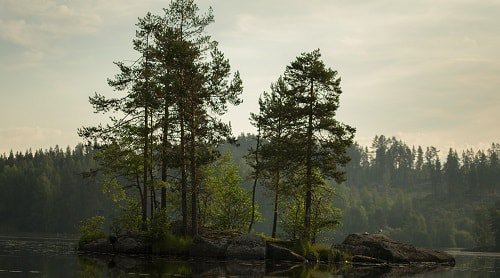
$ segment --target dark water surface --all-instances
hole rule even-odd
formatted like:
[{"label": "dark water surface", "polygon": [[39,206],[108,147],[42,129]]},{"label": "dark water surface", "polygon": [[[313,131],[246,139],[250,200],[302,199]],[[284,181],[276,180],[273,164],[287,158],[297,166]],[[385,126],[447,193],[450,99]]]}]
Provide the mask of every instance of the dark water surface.
[{"label": "dark water surface", "polygon": [[453,268],[448,268],[422,265],[406,267],[354,267],[346,265],[341,266],[331,265],[302,266],[284,265],[267,265],[262,262],[199,260],[181,260],[173,258],[131,256],[124,256],[81,254],[75,251],[75,240],[55,237],[16,237],[0,236],[0,277],[170,277],[210,276],[214,277],[227,276],[258,277],[383,277],[403,276],[424,277],[500,277],[500,254],[492,253],[468,253],[455,250],[449,251],[456,257],[457,265]]}]

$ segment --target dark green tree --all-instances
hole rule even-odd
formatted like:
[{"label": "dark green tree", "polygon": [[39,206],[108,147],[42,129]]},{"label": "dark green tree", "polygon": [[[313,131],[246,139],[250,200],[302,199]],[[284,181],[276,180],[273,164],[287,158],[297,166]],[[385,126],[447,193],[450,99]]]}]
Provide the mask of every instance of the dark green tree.
[{"label": "dark green tree", "polygon": [[460,164],[458,154],[450,148],[446,161],[444,165],[444,175],[447,187],[448,195],[455,195],[459,192],[461,177],[460,168]]},{"label": "dark green tree", "polygon": [[[148,13],[145,17],[139,20],[134,47],[142,56],[130,66],[118,63],[120,73],[108,83],[118,91],[125,92],[124,96],[108,99],[98,94],[90,100],[97,112],[114,112],[120,114],[120,118],[111,117],[111,125],[85,128],[80,129],[80,135],[89,141],[97,141],[103,150],[100,155],[105,163],[101,163],[109,172],[134,182],[141,187],[140,194],[143,220],[146,224],[148,210],[152,213],[158,207],[156,195],[157,189],[161,188],[161,208],[166,208],[166,188],[169,184],[167,172],[168,168],[179,169],[180,175],[181,209],[183,232],[187,234],[188,210],[188,181],[190,185],[191,219],[192,235],[196,234],[198,229],[197,209],[199,185],[202,181],[198,174],[198,168],[213,161],[218,156],[214,148],[231,136],[230,126],[219,119],[226,112],[229,104],[236,105],[241,102],[242,83],[237,71],[231,79],[230,63],[218,48],[217,43],[206,34],[205,29],[213,20],[211,8],[206,14],[200,15],[197,5],[191,0],[174,0],[162,16],[154,16]],[[142,157],[142,164],[138,165],[138,156]],[[161,180],[156,177],[159,169]],[[151,200],[148,208],[148,196]],[[178,182],[174,179],[170,179],[174,183]],[[113,182],[117,179],[107,179]]]},{"label": "dark green tree", "polygon": [[281,194],[286,176],[293,167],[290,153],[294,153],[293,147],[298,145],[290,144],[293,131],[293,126],[291,123],[290,112],[293,108],[289,99],[289,94],[287,85],[281,76],[276,83],[272,84],[270,92],[265,92],[259,99],[259,114],[251,114],[252,124],[257,127],[261,135],[262,139],[265,143],[260,146],[258,153],[260,157],[259,166],[256,170],[259,170],[260,178],[266,181],[264,183],[274,194],[274,205],[271,237],[276,237],[278,218],[279,199]]},{"label": "dark green tree", "polygon": [[[151,122],[151,113],[156,104],[152,93],[155,89],[152,80],[152,57],[151,52],[153,41],[152,34],[157,25],[156,18],[148,13],[145,17],[139,19],[136,37],[133,42],[134,48],[141,56],[136,62],[129,66],[121,62],[115,62],[120,71],[113,79],[108,80],[109,85],[119,92],[124,92],[124,96],[113,98],[107,98],[98,94],[90,98],[90,102],[97,113],[114,113],[120,116],[110,116],[110,124],[93,127],[86,127],[79,129],[78,134],[90,143],[97,142],[102,150],[96,156],[103,170],[109,177],[105,181],[115,182],[118,177],[126,181],[125,188],[135,186],[139,189],[142,217],[144,225],[147,219],[149,187],[152,183],[148,177],[152,164],[150,135],[152,131]],[[142,156],[142,161],[137,158]]]},{"label": "dark green tree", "polygon": [[495,248],[496,250],[500,250],[500,203],[498,200],[494,205],[489,208],[489,217],[490,225],[491,229],[493,232],[495,243]]},{"label": "dark green tree", "polygon": [[337,71],[326,67],[321,58],[319,49],[312,52],[302,54],[286,68],[284,79],[288,86],[292,105],[290,122],[294,124],[292,137],[295,145],[303,148],[294,148],[295,161],[303,165],[305,169],[304,200],[304,239],[308,242],[311,238],[311,226],[313,191],[313,172],[317,171],[326,177],[332,178],[339,183],[346,179],[342,168],[350,160],[345,151],[353,142],[355,129],[336,120],[336,112],[339,106],[339,97],[342,92]]}]

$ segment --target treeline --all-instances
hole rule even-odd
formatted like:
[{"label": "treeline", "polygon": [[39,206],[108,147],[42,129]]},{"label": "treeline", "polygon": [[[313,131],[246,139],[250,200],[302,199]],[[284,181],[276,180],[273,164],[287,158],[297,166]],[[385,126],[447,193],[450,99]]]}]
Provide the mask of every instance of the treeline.
[{"label": "treeline", "polygon": [[111,210],[108,202],[102,193],[99,181],[95,179],[83,179],[82,174],[96,167],[96,163],[93,157],[94,149],[79,145],[72,149],[68,148],[64,150],[58,147],[43,150],[20,152],[0,155],[0,233],[7,233],[23,232],[28,233],[73,233],[77,231],[78,223],[83,219],[98,214],[109,214]]},{"label": "treeline", "polygon": [[500,144],[492,144],[489,149],[475,151],[471,149],[465,150],[459,153],[451,147],[446,154],[441,154],[435,147],[409,146],[395,137],[388,138],[382,135],[374,138],[371,148],[354,145],[349,151],[351,161],[346,169],[349,176],[349,184],[357,187],[374,186],[389,186],[395,188],[425,188],[431,190],[436,198],[451,199],[455,197],[464,195],[475,196],[491,195],[500,184],[500,165],[499,161],[500,149]]},{"label": "treeline", "polygon": [[395,238],[426,246],[449,247],[494,246],[494,241],[488,209],[499,199],[500,179],[500,165],[498,159],[500,152],[500,144],[493,144],[486,150],[475,150],[470,149],[459,152],[451,148],[443,155],[434,147],[409,146],[395,137],[376,136],[370,148],[356,145],[350,148],[349,153],[352,159],[346,168],[348,179],[346,184],[339,186],[338,190],[341,197],[336,202],[344,211],[344,227],[337,232],[342,237],[346,232],[359,231],[375,232],[381,230]]},{"label": "treeline", "polygon": [[[98,215],[87,228],[97,226],[110,216],[112,233],[130,232],[147,233],[159,241],[168,237],[170,232],[193,237],[203,228],[254,230],[309,243],[319,239],[342,239],[346,233],[382,231],[396,238],[428,246],[468,246],[492,242],[487,218],[482,217],[481,210],[494,201],[499,181],[498,144],[485,151],[466,150],[462,155],[451,149],[444,160],[435,147],[411,147],[394,137],[376,136],[371,147],[352,145],[355,129],[338,121],[336,115],[342,90],[338,73],[324,64],[319,50],[301,54],[285,68],[284,72],[259,99],[259,110],[250,116],[258,134],[239,137],[235,146],[230,124],[221,120],[228,108],[241,104],[242,82],[238,72],[232,72],[229,62],[205,29],[214,21],[212,10],[201,14],[193,0],[173,0],[161,15],[148,14],[139,20],[133,45],[138,57],[134,62],[116,62],[118,73],[107,81],[116,92],[114,98],[96,94],[89,99],[94,111],[110,117],[107,124],[79,128],[78,133],[89,147],[78,146],[74,151],[56,149],[3,157],[0,166],[3,192],[0,213],[12,222],[3,221],[3,228],[16,230],[71,231],[79,219],[91,214]],[[111,214],[101,199],[104,192],[117,210]],[[93,182],[81,181],[81,172],[100,181],[100,188]],[[343,226],[334,233],[324,233],[339,226],[341,209],[343,213]],[[232,166],[230,155],[220,156],[228,150],[239,167]],[[265,221],[258,224],[260,205]],[[79,182],[92,184],[86,190]],[[240,187],[241,177],[243,181],[246,191]]]},{"label": "treeline", "polygon": [[[332,201],[332,205],[342,210],[342,225],[335,232],[322,235],[324,239],[337,242],[343,240],[348,233],[357,232],[381,232],[394,238],[423,246],[448,247],[494,246],[494,238],[490,209],[499,198],[500,182],[500,170],[498,160],[500,152],[500,144],[492,144],[488,150],[465,150],[459,154],[457,150],[450,149],[446,155],[442,155],[435,147],[410,146],[395,137],[376,136],[371,146],[362,146],[356,143],[347,150],[351,160],[345,167],[347,178],[346,182],[339,184],[329,180],[335,191],[335,197]],[[245,150],[256,145],[256,136],[250,134],[238,136],[239,147],[225,146],[231,149],[238,164],[242,176],[251,176],[251,168],[245,164]],[[265,222],[257,225],[257,229],[270,234],[273,219],[272,192],[260,186],[258,196]],[[246,179],[245,186],[249,191],[252,186],[251,179]],[[278,225],[278,234],[286,232],[280,226],[281,221]]]},{"label": "treeline", "polygon": [[[466,150],[460,153],[457,164],[452,157],[439,155],[433,159],[426,159],[425,152],[436,148],[421,147],[423,155],[422,167],[418,168],[419,147],[408,146],[399,139],[378,136],[373,142],[386,142],[366,147],[355,144],[347,151],[353,160],[346,165],[347,181],[341,184],[333,184],[336,194],[330,204],[342,210],[341,227],[334,232],[321,235],[323,240],[342,241],[346,234],[354,232],[382,232],[392,237],[424,246],[451,247],[494,246],[495,240],[492,225],[491,212],[495,202],[500,199],[498,179],[500,175],[497,160],[500,148],[498,143],[485,150]],[[73,233],[77,231],[77,223],[90,216],[103,215],[111,219],[118,212],[112,208],[113,204],[102,192],[101,180],[94,178],[84,178],[82,174],[98,167],[93,157],[95,153],[92,147],[78,145],[72,150],[68,148],[64,150],[57,147],[44,151],[5,154],[0,156],[0,213],[1,219],[0,232],[44,232]],[[255,147],[256,135],[239,135],[236,144],[224,144],[217,149],[222,153],[232,152],[233,167],[224,160],[207,170],[213,177],[208,185],[215,192],[221,192],[221,188],[229,188],[233,195],[217,195],[216,200],[228,196],[236,196],[240,201],[232,206],[249,221],[248,199],[240,196],[250,194],[253,185],[252,170],[247,161],[248,150]],[[274,209],[274,193],[265,186],[258,184],[256,192],[256,201],[262,214],[262,221],[255,224],[254,230],[268,234],[272,233]],[[222,221],[214,224],[223,226],[233,222],[222,217],[229,214],[229,206],[218,206],[219,200],[206,210]],[[407,161],[414,161],[411,167],[399,167],[396,149],[406,149]],[[452,169],[450,165],[459,165],[453,192],[449,191],[450,186],[446,173]],[[381,174],[377,164],[377,154],[386,161],[385,174]],[[277,236],[283,236],[283,219],[279,217],[277,225]],[[439,183],[433,185],[431,171],[437,172]],[[435,166],[442,156],[446,158],[437,171]],[[375,178],[385,175],[385,183],[374,182]],[[239,183],[245,192],[230,186]],[[479,185],[489,189],[483,191],[474,189]],[[213,173],[222,167],[227,169],[220,173]],[[207,219],[211,216],[204,213],[203,218]],[[407,181],[401,179],[404,172]],[[477,173],[489,173],[480,177]],[[454,155],[459,151],[451,150]]]}]

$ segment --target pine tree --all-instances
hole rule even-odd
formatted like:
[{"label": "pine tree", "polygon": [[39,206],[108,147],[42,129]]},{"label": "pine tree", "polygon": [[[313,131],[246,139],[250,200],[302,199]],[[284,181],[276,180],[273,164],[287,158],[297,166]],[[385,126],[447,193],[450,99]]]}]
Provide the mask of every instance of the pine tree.
[{"label": "pine tree", "polygon": [[[140,18],[137,25],[139,29],[133,42],[134,48],[142,56],[129,67],[122,62],[115,62],[120,71],[114,78],[108,80],[109,85],[119,92],[124,92],[125,96],[110,98],[97,94],[89,99],[96,112],[106,113],[111,112],[119,112],[120,117],[110,116],[111,124],[104,126],[100,125],[96,127],[86,127],[79,129],[79,135],[86,139],[88,143],[97,142],[101,148],[96,158],[101,161],[101,166],[108,177],[105,181],[113,182],[119,178],[127,183],[124,187],[128,188],[132,184],[139,189],[142,217],[144,226],[147,219],[148,194],[150,183],[148,177],[152,163],[150,134],[151,130],[151,110],[155,105],[153,96],[154,86],[151,79],[152,73],[151,55],[152,33],[156,25],[155,17],[148,13],[144,18]],[[141,165],[139,165],[139,156],[142,156]]]},{"label": "pine tree", "polygon": [[289,155],[294,152],[292,148],[297,145],[291,143],[292,126],[289,113],[294,108],[290,106],[288,87],[283,78],[280,77],[277,82],[271,85],[271,91],[263,94],[259,100],[259,115],[252,114],[252,122],[258,129],[265,143],[260,146],[258,153],[260,157],[259,169],[260,178],[266,181],[265,183],[274,193],[274,205],[271,237],[276,237],[278,218],[279,199],[282,191],[285,178],[292,168],[292,160]]},{"label": "pine tree", "polygon": [[448,154],[447,159],[444,165],[444,176],[446,180],[447,187],[449,195],[457,195],[460,191],[460,187],[461,187],[460,183],[461,177],[460,168],[459,170],[460,164],[458,154],[454,150],[450,148]]},{"label": "pine tree", "polygon": [[336,112],[339,106],[339,97],[342,92],[340,85],[341,80],[337,77],[338,73],[325,65],[320,59],[321,55],[319,49],[309,53],[303,53],[285,69],[284,81],[290,86],[290,95],[293,105],[292,115],[290,121],[294,126],[293,137],[296,145],[304,148],[294,148],[296,161],[300,162],[306,170],[304,205],[305,212],[304,221],[305,232],[304,239],[308,241],[311,239],[311,224],[312,202],[314,191],[314,185],[313,172],[317,170],[324,176],[332,178],[339,183],[345,179],[342,167],[350,160],[346,153],[346,148],[352,145],[355,129],[336,120]]},{"label": "pine tree", "polygon": [[176,93],[176,104],[178,108],[181,173],[181,195],[183,223],[184,232],[187,226],[187,183],[190,182],[191,196],[191,235],[197,234],[198,226],[197,214],[198,210],[197,206],[200,178],[198,174],[200,166],[209,163],[215,159],[213,148],[231,135],[230,126],[216,117],[226,113],[228,104],[237,105],[242,101],[238,98],[242,91],[242,83],[237,71],[230,80],[230,67],[229,62],[217,47],[217,42],[212,40],[205,32],[205,28],[214,21],[211,9],[205,15],[199,15],[197,5],[191,0],[175,0],[166,11],[165,22],[178,36],[178,41],[182,46],[183,55],[179,57],[179,65],[176,69],[179,89]]},{"label": "pine tree", "polygon": [[[213,161],[217,156],[214,148],[232,135],[230,126],[219,119],[227,110],[228,104],[237,105],[242,101],[238,98],[242,91],[242,83],[237,71],[231,79],[229,62],[217,47],[217,42],[213,40],[205,33],[205,29],[213,20],[211,8],[207,14],[199,15],[199,10],[193,0],[174,0],[162,16],[154,16],[148,13],[145,18],[139,19],[137,37],[134,41],[134,47],[142,56],[130,66],[116,62],[121,72],[108,83],[117,90],[125,92],[125,96],[108,99],[98,94],[90,100],[97,112],[115,112],[125,115],[121,118],[111,118],[111,125],[82,128],[79,134],[90,142],[97,140],[101,146],[100,156],[104,166],[110,175],[133,182],[139,189],[144,224],[148,216],[148,197],[150,197],[149,210],[152,214],[158,207],[156,198],[157,188],[161,187],[161,207],[166,208],[168,177],[167,172],[169,168],[179,169],[180,174],[182,230],[187,235],[188,213],[188,189],[190,189],[192,235],[196,234],[198,229],[197,208],[199,186],[201,182],[198,168]],[[156,175],[159,169],[161,181]],[[116,178],[111,178],[109,182],[115,182]]]}]

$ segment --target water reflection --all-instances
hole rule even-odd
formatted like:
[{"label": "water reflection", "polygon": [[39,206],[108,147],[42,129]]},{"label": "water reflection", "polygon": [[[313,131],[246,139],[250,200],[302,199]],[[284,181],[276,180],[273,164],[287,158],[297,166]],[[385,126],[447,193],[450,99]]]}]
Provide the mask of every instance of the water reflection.
[{"label": "water reflection", "polygon": [[148,274],[155,277],[186,276],[234,276],[261,277],[265,275],[265,262],[230,261],[200,260],[184,260],[168,258],[152,257],[143,257],[137,256],[133,257],[127,256],[115,255],[80,254],[79,259],[80,271],[89,276],[115,276]]},{"label": "water reflection", "polygon": [[155,277],[188,276],[201,276],[224,277],[230,276],[249,277],[331,277],[335,276],[358,277],[404,276],[420,273],[441,272],[449,269],[430,264],[429,265],[391,266],[384,265],[378,266],[354,266],[347,264],[338,265],[312,264],[291,265],[287,264],[267,264],[261,261],[252,262],[231,260],[227,261],[205,260],[189,260],[185,261],[155,257],[135,257],[89,254],[81,254],[79,257],[80,271],[87,276],[112,276],[135,275],[151,275]]},{"label": "water reflection", "polygon": [[16,277],[138,277],[146,274],[151,277],[192,276],[210,276],[214,277],[223,276],[258,277],[390,277],[399,276],[430,277],[500,277],[500,254],[490,253],[471,253],[452,251],[452,255],[456,257],[457,264],[455,268],[438,267],[434,265],[389,266],[375,266],[377,267],[342,265],[293,265],[283,264],[267,265],[263,262],[200,260],[183,260],[179,258],[172,258],[137,256],[125,256],[86,254],[75,252],[75,241],[61,239],[43,238],[8,238],[0,236],[0,276],[8,277],[16,275]]}]

